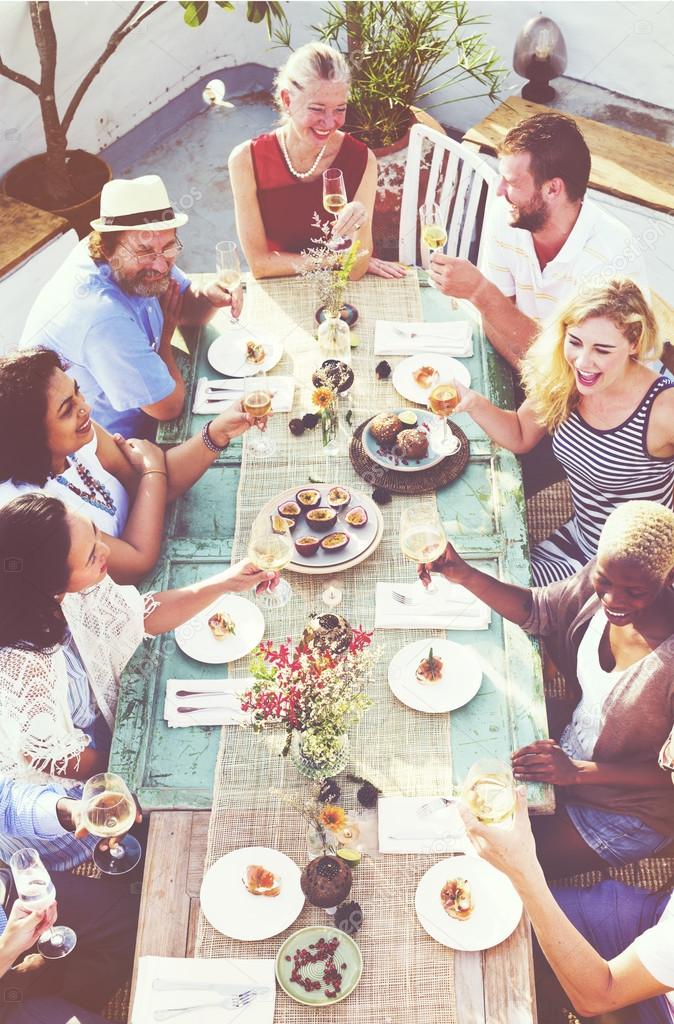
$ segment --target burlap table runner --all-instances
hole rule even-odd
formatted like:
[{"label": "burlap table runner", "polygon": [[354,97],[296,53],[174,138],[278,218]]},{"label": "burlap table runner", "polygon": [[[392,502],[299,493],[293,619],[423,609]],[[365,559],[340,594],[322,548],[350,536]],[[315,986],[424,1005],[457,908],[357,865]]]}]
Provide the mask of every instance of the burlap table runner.
[{"label": "burlap table runner", "polygon": [[[351,997],[327,1011],[299,1006],[278,990],[275,1022],[316,1022],[328,1012],[331,1020],[363,1024],[455,1022],[452,951],[434,942],[419,925],[413,908],[417,882],[438,856],[384,855],[366,859],[356,868],[351,898],[360,902],[366,919],[357,939],[364,957],[363,979]],[[283,736],[224,727],[216,769],[206,868],[228,851],[246,845],[269,845],[285,852],[302,866],[307,862],[306,827],[301,817],[279,798],[280,792],[300,800],[308,795],[309,785],[290,761],[279,756]],[[406,708],[392,696],[387,683],[387,667],[395,652],[420,636],[418,631],[378,631],[373,640],[383,652],[370,693],[375,702],[358,727],[351,728],[350,770],[375,782],[386,794],[418,795],[443,791],[451,778],[450,732],[448,715],[424,715]],[[340,455],[323,457],[319,427],[297,438],[289,433],[286,415],[272,418],[268,434],[277,442],[277,454],[261,462],[252,457],[244,441],[233,558],[244,557],[253,520],[266,501],[290,487],[297,489],[309,482],[309,475],[369,493],[368,485],[354,472],[348,457],[349,428],[344,425]],[[353,353],[355,383],[349,395],[341,399],[342,411],[353,408],[353,424],[400,402],[390,382],[379,382],[374,374],[373,338],[376,319],[419,321],[422,315],[416,277],[412,274],[400,282],[369,278],[350,286],[347,297],[361,312],[355,331],[360,343]],[[293,414],[310,411],[311,373],[323,360],[313,335],[316,297],[308,282],[291,279],[249,284],[244,319],[282,334],[286,352],[274,373],[294,375],[299,384]],[[399,553],[398,528],[402,507],[430,499],[399,497],[383,508],[385,531],[380,547],[367,561],[339,576],[345,594],[339,610],[353,624],[373,629],[376,582],[384,580],[411,581],[415,567]],[[282,609],[265,613],[267,639],[298,638],[311,611],[327,611],[320,598],[327,578],[286,573],[294,591],[293,600]],[[246,944],[221,936],[200,916],[196,946],[196,956],[275,956],[283,937]],[[306,905],[294,927],[330,922],[324,912]],[[233,675],[248,675],[248,658],[230,667]],[[445,635],[429,628],[428,635]]]}]

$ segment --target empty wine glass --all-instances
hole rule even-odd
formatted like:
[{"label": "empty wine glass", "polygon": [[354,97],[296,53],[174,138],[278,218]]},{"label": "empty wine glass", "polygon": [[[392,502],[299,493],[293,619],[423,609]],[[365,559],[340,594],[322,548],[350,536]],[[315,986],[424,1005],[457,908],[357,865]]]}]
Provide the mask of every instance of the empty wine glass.
[{"label": "empty wine glass", "polygon": [[[341,211],[347,203],[347,198],[343,174],[339,168],[332,167],[323,172],[323,201],[324,209],[335,217],[335,222]],[[338,237],[330,238],[328,246],[335,250],[345,248],[351,240]]]},{"label": "empty wine glass", "polygon": [[[255,521],[252,528],[248,549],[248,558],[259,569],[265,571],[270,570],[279,571],[289,564],[293,556],[293,544],[290,536],[288,523],[279,515],[261,515]],[[292,590],[287,580],[281,579],[273,590],[267,589],[257,593],[257,600],[264,608],[280,608],[292,598]]]},{"label": "empty wine glass", "polygon": [[509,828],[513,822],[516,803],[516,788],[513,774],[509,764],[494,758],[484,758],[475,762],[471,767],[464,782],[461,795],[477,819],[484,824],[493,825]]},{"label": "empty wine glass", "polygon": [[[446,535],[436,505],[428,503],[420,505],[416,504],[402,510],[400,524],[399,537],[400,547],[403,555],[416,563],[426,563],[434,561],[442,555],[447,545]],[[437,584],[431,582],[427,588],[419,580],[418,587],[420,592],[418,596],[424,598],[429,594],[434,594],[438,592]]]},{"label": "empty wine glass", "polygon": [[[264,375],[258,375],[244,378],[244,387],[243,408],[246,413],[262,421],[266,420],[271,411],[273,393],[270,380]],[[248,439],[248,448],[255,458],[267,458],[275,453],[276,445],[256,428]]]},{"label": "empty wine glass", "polygon": [[[15,852],[11,857],[10,864],[19,899],[26,909],[41,911],[46,909],[54,903],[56,897],[54,884],[37,851],[31,848],[25,848]],[[67,926],[59,925],[51,927],[42,934],[37,944],[38,951],[47,959],[59,959],[69,954],[75,947],[77,940],[75,932]]]},{"label": "empty wine glass", "polygon": [[[85,785],[82,797],[82,825],[91,834],[100,837],[102,841],[94,848],[93,861],[103,873],[114,875],[127,873],[137,865],[141,857],[141,846],[133,836],[126,834],[135,822],[137,811],[134,799],[122,778],[114,773],[107,772],[94,775]],[[105,841],[111,838],[118,838],[114,844]]]},{"label": "empty wine glass", "polygon": [[[216,261],[216,281],[231,294],[241,286],[241,273],[238,246],[232,241],[220,241],[215,245]],[[231,319],[235,324],[239,320],[232,315]]]}]

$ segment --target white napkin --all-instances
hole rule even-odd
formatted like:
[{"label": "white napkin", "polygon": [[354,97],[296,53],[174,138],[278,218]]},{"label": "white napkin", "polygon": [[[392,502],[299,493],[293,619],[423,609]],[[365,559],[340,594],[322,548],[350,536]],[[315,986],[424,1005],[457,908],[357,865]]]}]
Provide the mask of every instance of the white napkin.
[{"label": "white napkin", "polygon": [[[193,413],[198,414],[219,413],[233,403],[243,398],[244,390],[243,378],[222,378],[211,380],[200,378],[197,384],[193,406]],[[295,384],[294,377],[275,376],[270,381],[271,386],[274,390],[272,401],[272,412],[290,412],[293,405]],[[208,391],[208,387],[226,388],[228,390]]]},{"label": "white napkin", "polygon": [[[468,357],[473,355],[473,326],[469,320],[454,320],[446,322],[396,322],[377,320],[375,327],[374,351],[375,355],[414,355],[421,352],[444,354],[455,357]],[[419,335],[412,338],[412,334]]]},{"label": "white napkin", "polygon": [[[193,1011],[175,1015],[176,1024],[220,1024],[225,1020],[235,1020],[239,1024],[272,1024],[275,1004],[274,959],[191,959],[145,956],[139,959],[136,989],[130,1024],[154,1024],[158,1012],[161,1020],[172,1021],[174,1017],[164,1016],[161,1012],[196,1007]],[[245,1006],[232,1010],[225,1010],[220,1003],[226,993],[209,988],[180,990],[180,982],[202,982],[207,985],[233,986],[232,991],[238,993],[257,990],[255,998]],[[176,986],[169,989],[152,987],[155,981]]]},{"label": "white napkin", "polygon": [[[419,584],[378,583],[376,589],[375,628],[406,628],[474,630],[488,629],[491,619],[491,609],[462,586],[439,579],[437,594],[420,596]],[[395,600],[392,595],[393,590],[411,598],[414,603],[402,603]],[[434,574],[433,581],[438,579]]]},{"label": "white napkin", "polygon": [[[241,725],[250,721],[250,714],[242,711],[236,694],[245,691],[252,682],[251,678],[228,679],[168,679],[164,710],[164,717],[170,728],[200,725]],[[190,691],[200,695],[178,697],[175,692],[179,690]],[[188,712],[178,712],[178,707],[204,709]]]},{"label": "white napkin", "polygon": [[456,806],[452,805],[438,810],[434,814],[423,817],[418,814],[419,808],[437,798],[429,797],[381,797],[378,802],[379,853],[409,853],[438,854],[450,852],[469,852],[472,848]]}]

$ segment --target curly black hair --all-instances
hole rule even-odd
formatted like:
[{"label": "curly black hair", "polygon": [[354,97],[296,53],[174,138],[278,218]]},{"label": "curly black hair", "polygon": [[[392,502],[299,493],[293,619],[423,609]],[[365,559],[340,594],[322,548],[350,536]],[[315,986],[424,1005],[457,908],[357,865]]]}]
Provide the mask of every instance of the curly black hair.
[{"label": "curly black hair", "polygon": [[63,642],[67,627],[57,596],[66,590],[70,572],[68,564],[71,543],[66,506],[58,499],[35,493],[29,493],[15,498],[0,510],[0,646],[41,651]]},{"label": "curly black hair", "polygon": [[0,437],[4,438],[0,450],[0,481],[12,480],[15,484],[26,483],[42,487],[50,475],[52,464],[47,441],[45,423],[47,404],[47,387],[55,369],[66,369],[58,354],[50,349],[39,348],[26,351],[19,351],[0,359]]}]

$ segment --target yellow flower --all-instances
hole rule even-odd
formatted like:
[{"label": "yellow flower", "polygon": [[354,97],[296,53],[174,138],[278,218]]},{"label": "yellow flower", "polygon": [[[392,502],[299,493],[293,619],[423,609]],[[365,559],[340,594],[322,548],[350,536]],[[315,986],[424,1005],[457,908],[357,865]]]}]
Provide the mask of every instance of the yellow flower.
[{"label": "yellow flower", "polygon": [[325,805],[319,815],[319,820],[322,825],[329,830],[333,831],[337,831],[342,829],[346,823],[347,819],[345,811],[341,807],[334,805]]},{"label": "yellow flower", "polygon": [[312,402],[318,409],[326,409],[334,399],[334,391],[328,387],[319,387],[312,392]]}]

